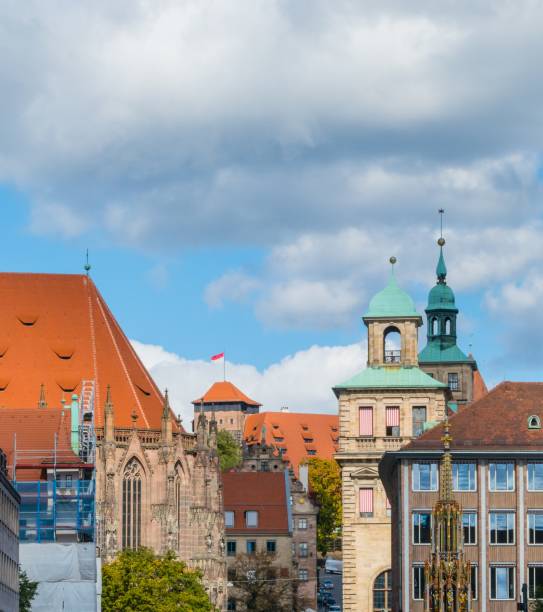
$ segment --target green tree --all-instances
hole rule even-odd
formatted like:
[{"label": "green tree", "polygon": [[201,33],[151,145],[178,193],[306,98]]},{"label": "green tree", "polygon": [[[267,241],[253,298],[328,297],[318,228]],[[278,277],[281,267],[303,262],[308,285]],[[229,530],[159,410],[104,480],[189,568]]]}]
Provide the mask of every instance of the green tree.
[{"label": "green tree", "polygon": [[30,612],[31,608],[31,603],[35,597],[38,586],[38,582],[32,581],[28,578],[26,572],[19,569],[19,612]]},{"label": "green tree", "polygon": [[539,588],[537,591],[536,595],[538,599],[533,602],[530,607],[530,612],[543,612],[543,588]]},{"label": "green tree", "polygon": [[188,569],[185,563],[176,559],[175,555],[171,550],[163,557],[156,556],[151,550],[141,547],[138,551],[124,550],[110,563],[103,566],[102,611],[107,612],[117,611],[131,612],[213,612],[214,608],[209,599],[201,582],[199,573]]},{"label": "green tree", "polygon": [[313,457],[307,461],[309,468],[309,487],[317,503],[320,507],[317,522],[317,549],[324,555],[333,548],[334,541],[340,532],[342,521],[341,476],[339,465],[334,459],[329,460]]},{"label": "green tree", "polygon": [[220,463],[220,468],[224,471],[237,467],[241,463],[242,455],[240,446],[230,432],[223,430],[219,430],[217,437],[217,447]]}]

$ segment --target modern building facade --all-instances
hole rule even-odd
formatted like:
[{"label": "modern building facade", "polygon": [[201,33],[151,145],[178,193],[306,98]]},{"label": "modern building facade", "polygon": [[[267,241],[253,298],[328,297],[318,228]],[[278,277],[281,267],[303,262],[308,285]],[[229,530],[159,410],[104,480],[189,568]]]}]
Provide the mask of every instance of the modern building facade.
[{"label": "modern building facade", "polygon": [[0,610],[7,612],[17,612],[19,608],[19,579],[18,575],[19,559],[19,516],[20,498],[10,481],[7,469],[7,459],[5,454],[0,448]]},{"label": "modern building facade", "polygon": [[[516,610],[523,584],[527,583],[530,600],[543,590],[543,383],[521,383],[503,382],[482,398],[450,418],[452,473],[452,492],[462,510],[462,532],[464,557],[471,565],[471,582],[472,609],[479,612],[506,612]],[[439,499],[440,479],[438,465],[443,455],[443,425],[438,425],[402,449],[385,453],[379,471],[392,506],[392,572],[391,609],[411,612],[424,611],[424,593],[426,588],[424,566],[432,547],[432,509]]]},{"label": "modern building facade", "polygon": [[[342,475],[343,522],[343,610],[347,612],[392,611],[390,596],[391,582],[391,556],[388,544],[391,537],[390,507],[378,471],[379,460],[386,451],[399,449],[414,437],[420,435],[427,421],[441,421],[445,416],[447,404],[452,398],[447,385],[423,372],[418,363],[418,327],[423,323],[409,295],[398,286],[392,270],[388,286],[372,298],[363,320],[368,330],[368,367],[334,389],[339,402],[339,450],[335,456],[341,467]],[[389,342],[395,336],[395,343]]]}]

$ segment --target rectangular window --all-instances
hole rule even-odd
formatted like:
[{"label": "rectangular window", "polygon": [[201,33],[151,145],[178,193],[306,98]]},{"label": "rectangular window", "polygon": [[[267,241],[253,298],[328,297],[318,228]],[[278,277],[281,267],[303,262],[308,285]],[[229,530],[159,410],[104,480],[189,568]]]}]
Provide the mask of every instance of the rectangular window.
[{"label": "rectangular window", "polygon": [[430,512],[413,512],[412,518],[413,534],[413,544],[431,544],[431,516]]},{"label": "rectangular window", "polygon": [[529,599],[541,598],[540,594],[543,590],[543,566],[528,566],[528,595]]},{"label": "rectangular window", "polygon": [[454,491],[476,491],[476,463],[461,463],[453,462],[452,470],[453,472],[453,487]]},{"label": "rectangular window", "polygon": [[462,516],[463,535],[464,539],[464,544],[469,545],[473,545],[477,544],[477,514],[473,512],[464,512]]},{"label": "rectangular window", "polygon": [[451,391],[457,391],[460,389],[458,373],[448,373],[448,385]]},{"label": "rectangular window", "polygon": [[233,511],[225,511],[224,513],[225,523],[225,527],[228,528],[233,528],[234,526],[234,518],[235,516]]},{"label": "rectangular window", "polygon": [[489,463],[489,491],[514,491],[515,486],[514,475],[514,463],[502,462],[500,463]]},{"label": "rectangular window", "polygon": [[412,491],[438,491],[438,468],[437,463],[414,463],[412,467]]},{"label": "rectangular window", "polygon": [[543,544],[543,512],[528,512],[528,544]]},{"label": "rectangular window", "polygon": [[514,599],[514,567],[506,566],[507,567],[491,566],[490,571],[490,598],[494,600],[503,600]]},{"label": "rectangular window", "polygon": [[399,407],[395,406],[386,406],[386,436],[393,437],[400,437],[400,411]]},{"label": "rectangular window", "polygon": [[300,518],[298,521],[298,528],[303,530],[307,529],[307,519],[305,518]]},{"label": "rectangular window", "polygon": [[256,552],[256,541],[249,540],[247,541],[246,542],[246,550],[247,554],[255,554]]},{"label": "rectangular window", "polygon": [[361,517],[373,517],[373,488],[360,488],[359,491],[359,506],[360,504],[359,512]]},{"label": "rectangular window", "polygon": [[307,581],[308,579],[308,570],[303,568],[301,569],[299,569],[298,575],[298,579],[301,581]]},{"label": "rectangular window", "polygon": [[274,540],[268,540],[266,543],[266,552],[272,554],[276,552],[276,541]]},{"label": "rectangular window", "polygon": [[477,600],[478,596],[478,577],[477,566],[473,565],[471,567],[471,588],[472,598],[473,600]]},{"label": "rectangular window", "polygon": [[258,512],[256,511],[246,511],[245,514],[246,527],[257,527],[258,525]]},{"label": "rectangular window", "polygon": [[299,544],[299,557],[303,557],[304,558],[308,556],[308,544],[304,542],[300,543]]},{"label": "rectangular window", "polygon": [[489,514],[490,544],[515,544],[515,513],[511,512],[490,512]]},{"label": "rectangular window", "polygon": [[424,600],[425,586],[424,566],[413,566],[413,599],[418,600]]},{"label": "rectangular window", "polygon": [[527,463],[528,483],[528,491],[543,491],[543,463]]},{"label": "rectangular window", "polygon": [[235,556],[236,554],[237,548],[236,541],[227,541],[227,556]]},{"label": "rectangular window", "polygon": [[359,436],[373,437],[373,407],[359,407]]},{"label": "rectangular window", "polygon": [[422,406],[414,406],[412,410],[412,434],[415,438],[422,434],[424,429],[424,425],[427,419],[426,407]]}]

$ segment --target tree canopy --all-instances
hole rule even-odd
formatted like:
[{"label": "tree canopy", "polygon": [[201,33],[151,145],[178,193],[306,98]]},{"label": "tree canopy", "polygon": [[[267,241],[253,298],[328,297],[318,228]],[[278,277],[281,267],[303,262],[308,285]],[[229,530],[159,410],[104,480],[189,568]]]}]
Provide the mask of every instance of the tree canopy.
[{"label": "tree canopy", "polygon": [[217,437],[217,447],[220,463],[220,467],[222,471],[228,470],[237,467],[241,463],[242,455],[240,444],[235,439],[231,433],[225,430],[219,430]]},{"label": "tree canopy", "polygon": [[338,536],[342,521],[341,476],[339,465],[334,459],[329,460],[313,457],[307,460],[309,467],[309,487],[320,507],[317,524],[317,549],[324,555],[333,548],[334,541]]},{"label": "tree canopy", "polygon": [[163,557],[158,557],[150,549],[142,548],[136,551],[130,550],[123,551],[110,563],[103,566],[102,611],[107,612],[117,611],[130,612],[213,612],[214,608],[209,599],[201,582],[199,573],[188,569],[185,563],[176,559],[175,555],[171,550]]},{"label": "tree canopy", "polygon": [[38,586],[38,582],[32,581],[28,578],[26,572],[19,569],[19,612],[30,612],[31,608],[31,604],[36,594]]}]

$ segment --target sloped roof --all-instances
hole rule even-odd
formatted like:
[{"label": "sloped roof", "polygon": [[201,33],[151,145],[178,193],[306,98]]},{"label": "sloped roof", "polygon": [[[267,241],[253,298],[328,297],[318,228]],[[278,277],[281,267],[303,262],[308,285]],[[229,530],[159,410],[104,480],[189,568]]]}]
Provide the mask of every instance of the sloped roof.
[{"label": "sloped roof", "polygon": [[107,385],[111,385],[116,427],[132,427],[131,414],[134,409],[138,415],[137,428],[160,429],[163,399],[158,388],[138,357],[92,280],[83,275],[0,273],[0,405],[18,409],[36,406],[41,384],[45,386],[46,397],[49,406],[59,406],[63,393],[68,401],[72,393],[81,393],[81,380],[96,380],[95,411],[95,425],[103,425],[103,409]]},{"label": "sloped roof", "polygon": [[333,391],[344,389],[373,388],[445,388],[447,385],[430,376],[417,367],[402,367],[386,366],[384,367],[370,367],[366,368],[348,380],[335,386]]},{"label": "sloped roof", "polygon": [[[463,409],[449,419],[452,442],[450,448],[460,450],[543,450],[543,429],[528,429],[528,417],[536,415],[543,424],[543,383],[502,382],[482,398]],[[437,450],[442,448],[443,425],[440,424],[410,442],[403,450],[410,451]]]},{"label": "sloped roof", "polygon": [[[323,459],[332,459],[337,449],[339,419],[338,415],[328,414],[277,412],[264,412],[259,414],[250,415],[245,419],[244,439],[247,444],[263,443],[285,449],[283,458],[288,461],[297,475],[299,463],[313,455]],[[315,454],[308,454],[312,450],[316,450]],[[306,443],[303,439],[312,441]]]},{"label": "sloped roof", "polygon": [[364,314],[364,318],[385,318],[420,317],[416,310],[414,302],[407,292],[400,288],[397,283],[393,271],[386,287],[375,295],[370,301],[368,311]]},{"label": "sloped roof", "polygon": [[419,363],[457,363],[474,362],[473,358],[466,356],[460,348],[455,344],[451,346],[441,347],[440,339],[436,338],[435,340],[430,340],[419,354]]},{"label": "sloped roof", "polygon": [[215,382],[206,392],[201,398],[193,400],[192,404],[198,404],[202,403],[207,404],[230,403],[244,403],[253,406],[260,406],[261,404],[251,399],[232,383],[228,381],[222,381],[220,382]]},{"label": "sloped roof", "polygon": [[473,401],[477,401],[485,396],[488,392],[486,384],[479,370],[475,370],[473,377]]},{"label": "sloped roof", "polygon": [[[256,534],[261,533],[289,533],[289,525],[287,505],[286,480],[284,472],[224,472],[222,476],[223,482],[224,511],[234,511],[234,528],[226,528],[226,533],[233,532],[240,532]],[[248,510],[256,510],[258,514],[258,526],[254,528],[246,527],[244,513]]]}]

